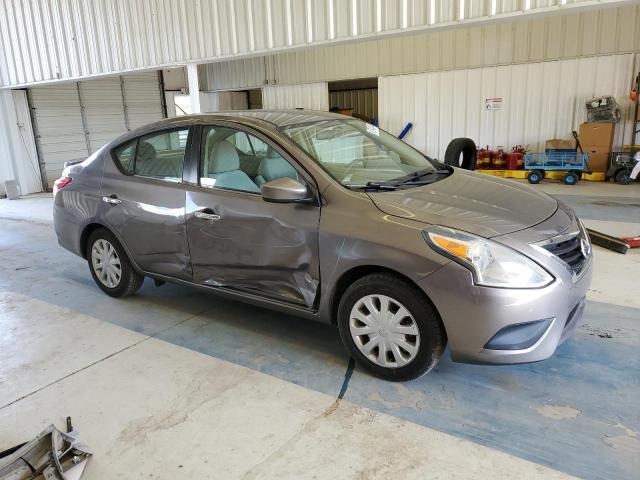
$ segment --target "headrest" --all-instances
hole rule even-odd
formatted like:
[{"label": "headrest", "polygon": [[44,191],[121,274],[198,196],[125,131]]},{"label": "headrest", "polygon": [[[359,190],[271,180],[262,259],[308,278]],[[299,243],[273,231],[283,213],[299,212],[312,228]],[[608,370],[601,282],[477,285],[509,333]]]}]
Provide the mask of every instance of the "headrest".
[{"label": "headrest", "polygon": [[269,152],[266,152],[268,156],[261,161],[259,166],[258,173],[267,181],[279,178],[288,177],[296,180],[297,176],[296,170],[292,167],[290,163],[276,153],[273,157],[269,156]]},{"label": "headrest", "polygon": [[281,156],[274,148],[270,147],[268,147],[266,153],[266,158],[281,158]]},{"label": "headrest", "polygon": [[230,171],[239,170],[240,165],[239,158],[236,148],[232,144],[225,140],[226,141],[219,141],[213,148],[209,160],[209,173],[221,173]]},{"label": "headrest", "polygon": [[156,159],[156,151],[155,147],[151,144],[145,141],[140,141],[137,148],[136,157],[136,162],[143,162],[152,161]]}]

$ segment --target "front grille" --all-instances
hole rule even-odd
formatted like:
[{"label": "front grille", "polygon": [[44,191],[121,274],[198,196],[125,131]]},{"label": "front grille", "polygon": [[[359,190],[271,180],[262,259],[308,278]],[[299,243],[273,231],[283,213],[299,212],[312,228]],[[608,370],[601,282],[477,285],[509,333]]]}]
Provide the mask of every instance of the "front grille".
[{"label": "front grille", "polygon": [[558,257],[568,265],[574,273],[579,274],[588,259],[585,256],[581,245],[582,241],[582,234],[576,234],[575,236],[557,243],[550,243],[544,246],[545,249]]}]

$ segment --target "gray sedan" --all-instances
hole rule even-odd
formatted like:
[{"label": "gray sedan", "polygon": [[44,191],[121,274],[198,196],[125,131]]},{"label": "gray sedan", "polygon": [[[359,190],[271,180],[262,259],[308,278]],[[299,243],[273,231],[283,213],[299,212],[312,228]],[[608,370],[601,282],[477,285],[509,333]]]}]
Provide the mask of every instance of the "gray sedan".
[{"label": "gray sedan", "polygon": [[80,163],[68,166],[54,188],[54,218],[59,244],[86,259],[96,284],[107,294],[118,298],[138,291],[145,277],[189,285],[234,299],[337,325],[348,352],[365,368],[391,381],[412,379],[434,368],[448,344],[453,361],[510,364],[547,359],[581,319],[592,271],[591,246],[584,227],[570,208],[531,187],[443,165],[376,127],[351,117],[308,111],[251,111],[171,118],[125,134]]}]

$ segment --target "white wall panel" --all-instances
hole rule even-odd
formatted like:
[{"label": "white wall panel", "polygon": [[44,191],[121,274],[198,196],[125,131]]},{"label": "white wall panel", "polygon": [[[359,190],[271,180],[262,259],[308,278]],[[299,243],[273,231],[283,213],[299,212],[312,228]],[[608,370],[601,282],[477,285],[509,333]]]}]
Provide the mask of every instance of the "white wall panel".
[{"label": "white wall panel", "polygon": [[30,115],[26,99],[26,94],[25,90],[8,91],[0,91],[0,110],[3,114],[0,118],[0,195],[5,195],[4,180],[15,180],[20,194],[24,195],[42,190],[39,165],[35,149],[34,136],[31,126]]},{"label": "white wall panel", "polygon": [[[272,53],[274,49],[288,49],[424,30],[442,30],[438,43],[456,55],[441,58],[442,67],[449,68],[447,61],[454,57],[456,68],[466,67],[468,52],[461,43],[470,36],[458,30],[444,31],[451,27],[495,23],[517,17],[534,17],[538,14],[553,14],[623,4],[635,4],[634,0],[578,0],[563,2],[556,0],[471,0],[463,2],[449,0],[219,0],[3,0],[0,7],[0,86],[15,86],[156,68],[181,63],[214,61],[242,56]],[[585,33],[581,26],[577,31],[593,49],[619,49],[619,39],[603,31],[602,24],[621,21],[614,13],[607,13],[612,19],[602,18],[597,13],[586,23],[599,34]],[[523,45],[523,38],[545,37],[542,30],[528,29],[525,37],[516,36],[516,47]],[[515,48],[515,56],[525,55],[524,49]]]},{"label": "white wall panel", "polygon": [[[627,99],[636,66],[640,61],[633,53],[566,60],[382,77],[379,80],[379,110],[381,127],[397,135],[408,121],[415,125],[406,140],[428,154],[441,158],[451,138],[463,136],[472,138],[479,145],[510,147],[517,144],[528,145],[534,151],[544,149],[544,142],[550,138],[572,138],[570,133],[586,120],[584,104],[586,99],[598,95],[613,94],[622,110],[623,120],[617,125],[614,148],[630,142],[632,127],[632,103]],[[485,98],[501,97],[504,105],[500,111],[484,111]]]},{"label": "white wall panel", "polygon": [[263,107],[266,109],[272,108],[277,109],[285,109],[302,108],[312,110],[328,111],[329,107],[329,101],[328,84],[325,82],[314,83],[294,85],[268,86],[263,88]]}]

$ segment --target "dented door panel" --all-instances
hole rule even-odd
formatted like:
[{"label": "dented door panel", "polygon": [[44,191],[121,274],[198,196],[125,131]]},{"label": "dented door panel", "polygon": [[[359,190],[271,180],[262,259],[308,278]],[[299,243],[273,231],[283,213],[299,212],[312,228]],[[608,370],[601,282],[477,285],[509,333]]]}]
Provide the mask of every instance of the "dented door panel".
[{"label": "dented door panel", "polygon": [[[186,205],[187,228],[193,273],[193,281],[200,284],[244,290],[310,307],[314,306],[319,280],[318,247],[319,207],[307,204],[282,204],[265,202],[259,194],[219,189],[195,187],[187,192]],[[197,216],[197,211],[212,214],[215,219]]]}]

